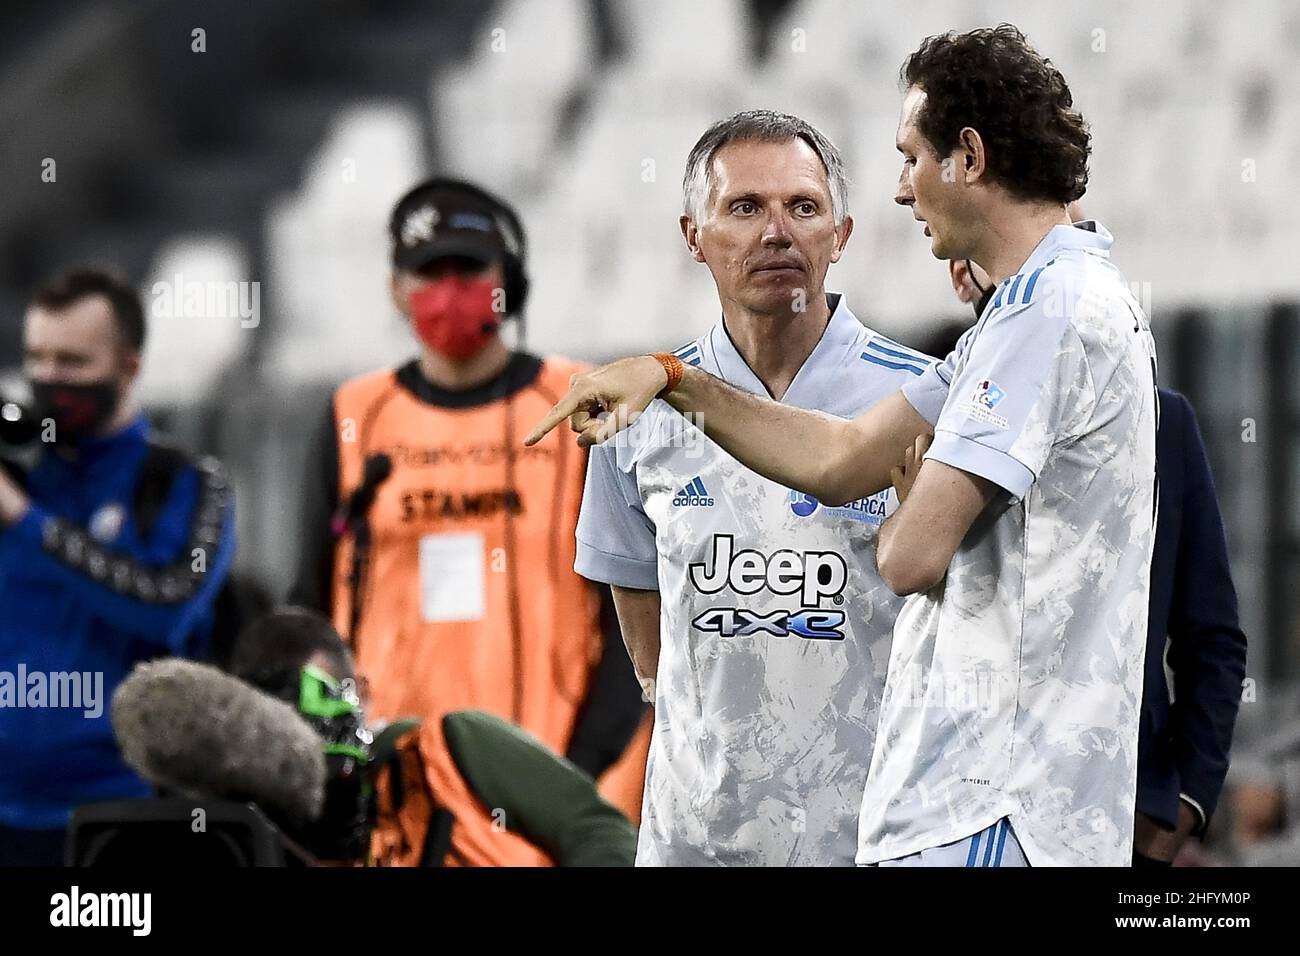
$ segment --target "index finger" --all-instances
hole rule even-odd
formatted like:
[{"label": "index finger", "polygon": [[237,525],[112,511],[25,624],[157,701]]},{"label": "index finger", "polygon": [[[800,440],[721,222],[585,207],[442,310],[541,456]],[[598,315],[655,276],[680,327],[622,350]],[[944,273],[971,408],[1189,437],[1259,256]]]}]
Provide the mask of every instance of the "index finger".
[{"label": "index finger", "polygon": [[524,441],[525,447],[534,445],[551,431],[561,422],[569,418],[578,408],[584,400],[579,389],[571,388],[569,392],[556,404],[546,416],[529,434]]}]

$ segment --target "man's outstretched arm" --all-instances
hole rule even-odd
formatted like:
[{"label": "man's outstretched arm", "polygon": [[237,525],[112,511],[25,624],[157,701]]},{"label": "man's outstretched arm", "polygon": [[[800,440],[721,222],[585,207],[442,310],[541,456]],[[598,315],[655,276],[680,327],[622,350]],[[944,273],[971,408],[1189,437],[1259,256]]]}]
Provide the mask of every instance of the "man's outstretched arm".
[{"label": "man's outstretched arm", "polygon": [[[930,432],[930,425],[900,393],[894,393],[852,421],[763,399],[731,386],[693,366],[686,366],[680,383],[663,398],[744,466],[786,487],[810,494],[826,505],[837,505],[878,492],[891,484],[890,472],[919,435]],[[573,378],[570,391],[526,439],[531,445],[567,417],[582,446],[600,443],[628,426],[666,386],[669,377],[658,359],[648,356],[625,359]]]}]

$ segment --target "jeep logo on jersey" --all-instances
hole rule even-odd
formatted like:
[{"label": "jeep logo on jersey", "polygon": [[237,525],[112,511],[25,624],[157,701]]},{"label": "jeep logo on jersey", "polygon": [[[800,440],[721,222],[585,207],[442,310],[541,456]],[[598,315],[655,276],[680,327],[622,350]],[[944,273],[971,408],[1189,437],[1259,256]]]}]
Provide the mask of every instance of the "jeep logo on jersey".
[{"label": "jeep logo on jersey", "polygon": [[844,623],[845,615],[843,611],[825,611],[806,609],[793,613],[778,609],[766,615],[744,608],[710,608],[693,619],[692,625],[699,630],[718,634],[723,637],[750,636],[757,634],[768,634],[778,638],[786,638],[792,634],[811,640],[844,640],[844,635],[839,628]]},{"label": "jeep logo on jersey", "polygon": [[714,594],[728,587],[737,594],[750,595],[765,590],[780,595],[798,595],[802,608],[816,609],[823,599],[829,598],[838,604],[843,603],[842,592],[847,581],[847,565],[843,557],[835,552],[780,550],[769,556],[753,549],[734,550],[734,535],[718,534],[713,536],[712,551],[709,561],[689,564],[690,581],[701,593]]}]

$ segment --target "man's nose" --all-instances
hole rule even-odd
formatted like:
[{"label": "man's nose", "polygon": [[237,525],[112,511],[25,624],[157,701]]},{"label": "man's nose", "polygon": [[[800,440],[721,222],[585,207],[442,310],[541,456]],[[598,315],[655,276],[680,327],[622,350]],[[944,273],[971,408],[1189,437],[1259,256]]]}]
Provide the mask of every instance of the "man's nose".
[{"label": "man's nose", "polygon": [[897,204],[902,205],[909,206],[913,204],[915,200],[910,184],[907,167],[905,164],[901,170],[894,200]]},{"label": "man's nose", "polygon": [[33,381],[52,383],[57,381],[59,376],[59,368],[56,362],[48,359],[29,359],[26,364],[26,374]]},{"label": "man's nose", "polygon": [[787,247],[792,244],[792,236],[787,218],[783,209],[777,209],[769,215],[762,237],[763,245]]}]

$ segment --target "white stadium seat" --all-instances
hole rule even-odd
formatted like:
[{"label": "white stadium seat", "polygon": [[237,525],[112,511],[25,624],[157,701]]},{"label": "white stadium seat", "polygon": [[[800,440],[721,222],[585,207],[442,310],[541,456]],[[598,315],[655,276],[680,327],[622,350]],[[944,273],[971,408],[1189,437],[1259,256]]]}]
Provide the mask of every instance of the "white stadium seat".
[{"label": "white stadium seat", "polygon": [[267,216],[267,240],[272,296],[267,309],[267,363],[277,380],[288,382],[330,380],[393,362],[411,351],[411,337],[388,298],[389,255],[386,226],[388,213],[396,199],[424,173],[420,123],[412,111],[388,103],[358,104],[343,113],[309,168],[301,190],[279,201]]},{"label": "white stadium seat", "polygon": [[265,311],[262,283],[251,274],[248,252],[238,241],[219,235],[188,234],[176,236],[159,249],[141,293],[148,329],[137,396],[147,407],[185,407],[207,395],[224,369],[245,355]]}]

